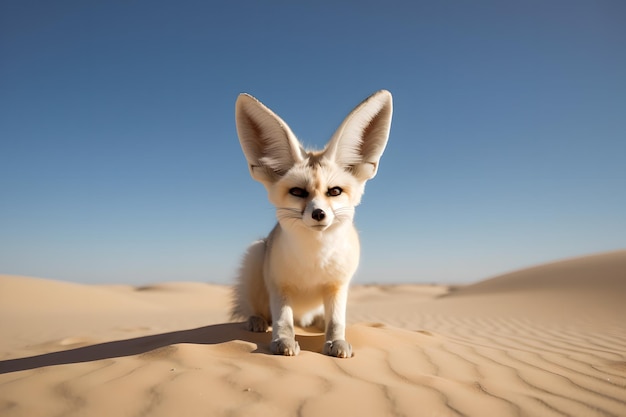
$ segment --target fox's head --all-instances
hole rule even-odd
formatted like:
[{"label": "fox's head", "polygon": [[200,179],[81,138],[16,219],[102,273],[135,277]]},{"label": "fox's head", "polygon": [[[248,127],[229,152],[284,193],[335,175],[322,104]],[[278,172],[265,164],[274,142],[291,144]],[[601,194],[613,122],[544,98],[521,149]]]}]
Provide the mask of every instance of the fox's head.
[{"label": "fox's head", "polygon": [[354,215],[354,207],[359,204],[366,181],[374,177],[377,171],[380,158],[388,140],[392,115],[392,96],[388,91],[382,90],[372,95],[355,108],[344,120],[323,150],[319,151],[308,151],[304,149],[289,127],[281,118],[252,96],[241,93],[236,103],[236,124],[241,146],[247,160],[251,176],[266,187],[270,201],[277,207],[277,218],[283,228],[303,227],[318,231],[322,231],[343,223],[351,223]]}]

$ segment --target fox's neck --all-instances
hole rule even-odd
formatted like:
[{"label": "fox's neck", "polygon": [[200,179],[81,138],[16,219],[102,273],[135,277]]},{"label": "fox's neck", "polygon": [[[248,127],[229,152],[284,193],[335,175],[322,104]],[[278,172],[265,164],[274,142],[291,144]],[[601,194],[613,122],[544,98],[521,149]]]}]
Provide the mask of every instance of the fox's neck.
[{"label": "fox's neck", "polygon": [[287,239],[294,245],[306,244],[307,246],[312,245],[318,245],[322,246],[331,242],[339,240],[346,239],[350,233],[354,230],[354,226],[352,222],[344,222],[342,223],[336,224],[323,231],[319,231],[313,230],[307,227],[284,227],[279,224],[278,226]]},{"label": "fox's neck", "polygon": [[290,265],[284,269],[300,275],[305,271],[317,276],[318,280],[347,282],[355,271],[359,260],[360,246],[357,232],[352,222],[345,222],[321,232],[305,228],[287,228],[277,225],[271,238],[273,248],[272,253],[275,257],[273,261],[274,265]]}]

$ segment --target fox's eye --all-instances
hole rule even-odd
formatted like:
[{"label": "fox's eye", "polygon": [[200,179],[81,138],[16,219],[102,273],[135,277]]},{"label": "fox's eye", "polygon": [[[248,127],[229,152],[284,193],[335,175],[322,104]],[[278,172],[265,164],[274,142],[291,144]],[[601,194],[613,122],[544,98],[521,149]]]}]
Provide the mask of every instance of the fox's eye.
[{"label": "fox's eye", "polygon": [[309,194],[305,189],[297,187],[296,187],[289,189],[289,194],[290,194],[296,197],[302,198],[306,198]]},{"label": "fox's eye", "polygon": [[327,195],[332,197],[339,196],[343,192],[342,188],[338,187],[334,187],[329,189],[328,188]]}]

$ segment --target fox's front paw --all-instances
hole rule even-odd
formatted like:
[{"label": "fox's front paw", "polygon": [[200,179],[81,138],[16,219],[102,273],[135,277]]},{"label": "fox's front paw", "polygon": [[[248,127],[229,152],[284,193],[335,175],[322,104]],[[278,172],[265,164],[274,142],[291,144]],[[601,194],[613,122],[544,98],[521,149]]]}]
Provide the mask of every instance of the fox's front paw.
[{"label": "fox's front paw", "polygon": [[289,356],[295,356],[299,354],[300,348],[298,342],[292,339],[279,338],[271,342],[270,349],[273,354]]},{"label": "fox's front paw", "polygon": [[249,331],[256,332],[265,332],[269,329],[269,325],[268,323],[263,317],[259,316],[250,316],[247,323],[247,328]]},{"label": "fox's front paw", "polygon": [[341,358],[349,358],[353,356],[352,349],[351,345],[347,341],[343,340],[337,340],[333,341],[327,341],[324,346],[323,353],[330,356]]}]

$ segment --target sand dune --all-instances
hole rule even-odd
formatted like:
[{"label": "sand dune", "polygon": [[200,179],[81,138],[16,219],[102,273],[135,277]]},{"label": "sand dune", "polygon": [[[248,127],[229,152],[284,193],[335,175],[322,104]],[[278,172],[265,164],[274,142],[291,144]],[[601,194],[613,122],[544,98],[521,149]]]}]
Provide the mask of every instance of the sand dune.
[{"label": "sand dune", "polygon": [[357,353],[349,360],[322,356],[323,335],[299,329],[298,339],[303,351],[296,358],[269,355],[270,335],[245,332],[241,323],[227,323],[229,288],[197,283],[169,283],[139,288],[123,286],[90,286],[22,277],[0,276],[0,416],[268,416],[626,416],[626,278],[626,250],[538,266],[458,288],[431,285],[355,286],[350,294],[348,338]]}]

